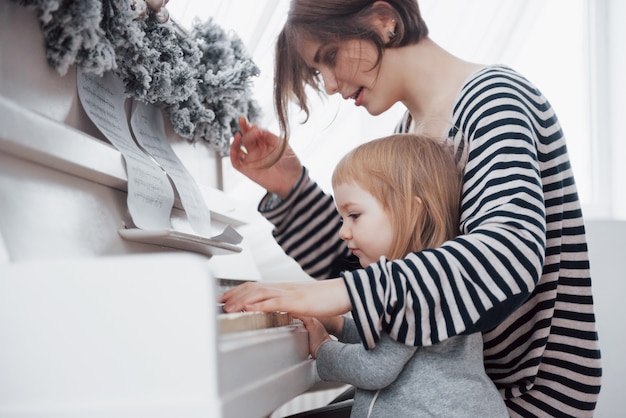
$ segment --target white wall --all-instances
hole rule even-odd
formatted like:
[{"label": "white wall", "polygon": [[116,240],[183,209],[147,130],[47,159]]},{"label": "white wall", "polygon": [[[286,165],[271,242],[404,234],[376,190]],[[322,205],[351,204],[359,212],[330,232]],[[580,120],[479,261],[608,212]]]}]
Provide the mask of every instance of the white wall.
[{"label": "white wall", "polygon": [[610,193],[612,203],[608,212],[610,217],[622,220],[591,220],[587,223],[596,313],[603,360],[603,384],[596,414],[598,418],[615,418],[624,416],[626,408],[626,399],[623,388],[626,371],[623,349],[626,345],[626,303],[623,299],[626,294],[626,215],[626,197],[622,180],[626,172],[626,167],[622,160],[626,147],[623,138],[623,114],[626,107],[624,96],[626,90],[623,75],[626,64],[626,50],[624,46],[626,39],[626,27],[622,24],[626,13],[626,2],[619,0],[591,0],[596,9],[598,27],[603,27],[606,31],[605,38],[597,40],[598,45],[605,44],[604,56],[599,58],[605,60],[607,69],[603,74],[599,74],[598,86],[601,91],[599,103],[597,127],[606,126],[601,131],[606,138],[610,138],[610,146],[598,155],[603,170],[611,170],[603,177],[609,181],[599,192]]},{"label": "white wall", "polygon": [[599,418],[616,418],[624,416],[626,409],[626,397],[624,397],[624,379],[626,375],[626,363],[623,349],[626,345],[626,302],[624,298],[626,294],[626,221],[590,220],[587,224],[587,229],[594,295],[594,299],[603,365],[603,380],[601,392],[595,416]]}]

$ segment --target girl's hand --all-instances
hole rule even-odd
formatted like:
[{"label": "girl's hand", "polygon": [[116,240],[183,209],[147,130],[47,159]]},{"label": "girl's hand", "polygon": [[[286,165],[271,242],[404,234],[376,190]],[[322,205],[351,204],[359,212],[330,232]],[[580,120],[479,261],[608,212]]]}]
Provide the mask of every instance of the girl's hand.
[{"label": "girl's hand", "polygon": [[345,314],[351,310],[351,304],[348,292],[342,278],[317,281],[290,283],[272,283],[250,282],[238,286],[227,291],[219,298],[219,302],[224,303],[223,308],[225,312],[255,311],[270,312],[289,312],[295,316],[304,316],[327,317]]},{"label": "girl's hand", "polygon": [[239,116],[239,125],[241,134],[237,133],[230,148],[230,160],[234,168],[264,188],[269,192],[278,194],[281,198],[285,199],[301,176],[303,167],[297,156],[293,152],[287,144],[283,154],[279,157],[282,144],[282,139],[268,131],[261,129],[255,125],[250,125],[245,117]]},{"label": "girl's hand", "polygon": [[329,317],[317,317],[318,321],[323,325],[325,329],[330,335],[334,335],[336,337],[340,337],[343,329],[343,316],[331,316]]},{"label": "girl's hand", "polygon": [[331,340],[330,336],[326,331],[324,325],[320,321],[315,318],[309,317],[301,317],[298,319],[302,320],[302,321],[309,334],[309,346],[310,354],[313,358],[317,358],[317,352],[320,346],[325,342]]}]

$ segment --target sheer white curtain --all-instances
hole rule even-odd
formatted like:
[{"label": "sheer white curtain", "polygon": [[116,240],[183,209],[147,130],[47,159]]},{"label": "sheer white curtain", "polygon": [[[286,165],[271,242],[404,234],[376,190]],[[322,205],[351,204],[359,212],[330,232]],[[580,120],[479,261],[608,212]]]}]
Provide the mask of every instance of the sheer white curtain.
[{"label": "sheer white curtain", "polygon": [[[625,85],[617,75],[623,72],[625,64],[623,48],[618,48],[626,37],[622,22],[626,14],[626,2],[619,0],[508,0],[504,2],[489,0],[420,0],[420,6],[430,29],[432,39],[456,55],[473,62],[507,64],[521,72],[542,90],[555,108],[565,131],[584,212],[587,218],[626,219],[626,194],[618,179],[625,177],[626,166],[617,161],[618,156],[624,155],[626,145],[621,139],[619,109],[624,109]],[[285,19],[289,0],[232,0],[228,2],[216,0],[171,0],[167,6],[175,20],[184,26],[189,26],[194,18],[205,20],[211,17],[226,30],[234,30],[247,47],[262,73],[255,81],[255,95],[264,110],[263,127],[277,131],[272,102],[273,52],[274,41]],[[331,172],[337,160],[347,151],[360,142],[391,133],[402,111],[400,104],[383,115],[373,119],[366,111],[336,97],[313,100],[310,121],[304,125],[294,125],[291,145],[319,183],[328,190]],[[291,261],[277,261],[284,254],[267,243],[271,238],[269,226],[262,219],[253,227],[260,229],[248,240],[259,243],[259,261],[263,271],[276,280],[293,277],[299,270],[285,268]],[[253,212],[264,191],[234,170],[226,158],[223,165],[225,191]]]},{"label": "sheer white curtain", "polygon": [[[623,8],[617,0],[509,0],[502,2],[487,0],[421,0],[420,5],[434,40],[452,52],[470,61],[507,64],[522,72],[545,93],[555,108],[566,133],[581,198],[588,217],[626,217],[623,205],[610,180],[616,174],[607,160],[612,154],[601,137],[608,136],[606,120],[593,116],[597,109],[607,109],[616,96],[596,96],[607,85],[598,85],[599,74],[609,71],[595,64],[604,65],[616,60],[613,53],[602,49],[608,28],[619,31],[619,25],[609,25],[609,19],[618,20],[608,9]],[[188,27],[194,18],[202,20],[211,17],[225,29],[234,31],[243,40],[261,71],[261,75],[255,81],[255,94],[265,113],[262,124],[270,129],[277,129],[272,106],[273,47],[275,38],[284,21],[289,2],[285,0],[234,0],[227,2],[215,0],[172,0],[167,6],[175,20]],[[295,126],[292,145],[321,184],[327,188],[329,174],[337,159],[356,144],[390,132],[401,111],[400,107],[395,108],[382,118],[372,119],[366,112],[336,98],[314,102],[311,121],[303,126]],[[226,191],[247,201],[263,193],[231,170],[227,161],[224,165]]]}]

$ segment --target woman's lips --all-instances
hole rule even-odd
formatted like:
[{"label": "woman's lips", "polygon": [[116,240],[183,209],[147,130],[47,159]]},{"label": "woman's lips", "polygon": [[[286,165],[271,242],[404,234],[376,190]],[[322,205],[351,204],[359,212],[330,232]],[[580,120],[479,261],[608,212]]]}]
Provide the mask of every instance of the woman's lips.
[{"label": "woman's lips", "polygon": [[349,100],[347,99],[352,99],[355,101],[355,105],[357,106],[361,105],[363,99],[362,97],[364,88],[362,87],[358,89],[351,95],[349,96],[344,96],[344,99]]},{"label": "woman's lips", "polygon": [[357,106],[359,106],[362,104],[363,98],[363,94],[364,90],[363,88],[359,88],[352,97],[354,98],[356,107]]}]

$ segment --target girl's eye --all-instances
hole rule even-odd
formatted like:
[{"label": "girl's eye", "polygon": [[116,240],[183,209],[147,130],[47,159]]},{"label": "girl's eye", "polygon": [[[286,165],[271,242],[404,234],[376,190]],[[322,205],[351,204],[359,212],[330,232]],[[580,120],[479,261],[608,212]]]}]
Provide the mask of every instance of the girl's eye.
[{"label": "girl's eye", "polygon": [[348,215],[348,217],[354,220],[358,219],[360,215],[360,213],[352,213]]}]

